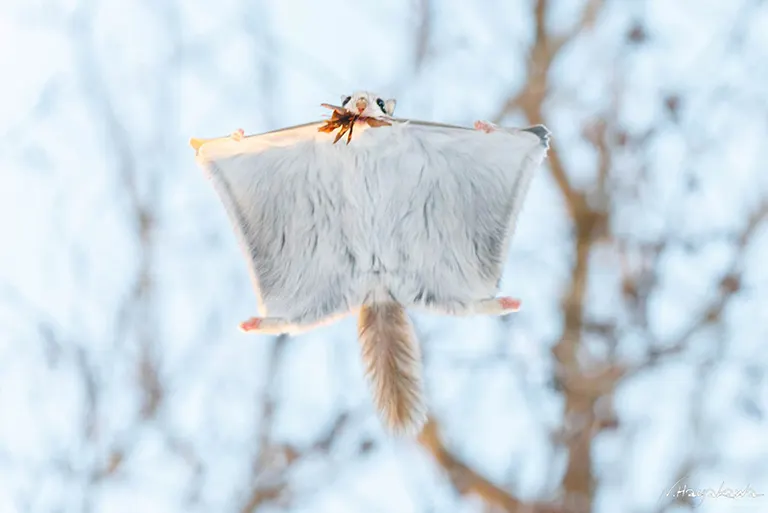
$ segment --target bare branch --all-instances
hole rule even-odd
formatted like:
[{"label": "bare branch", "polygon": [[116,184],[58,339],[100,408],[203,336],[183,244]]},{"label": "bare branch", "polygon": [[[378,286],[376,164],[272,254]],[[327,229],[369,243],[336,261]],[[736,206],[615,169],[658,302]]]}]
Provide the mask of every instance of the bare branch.
[{"label": "bare branch", "polygon": [[428,55],[430,41],[432,29],[432,19],[431,0],[417,0],[418,4],[418,15],[419,23],[417,27],[414,54],[414,69],[417,73],[421,69]]},{"label": "bare branch", "polygon": [[[531,124],[546,124],[543,114],[543,106],[548,88],[548,76],[552,63],[562,47],[582,32],[591,28],[604,4],[604,0],[590,0],[585,7],[580,20],[565,37],[556,38],[548,33],[546,23],[549,6],[549,0],[537,0],[534,8],[535,30],[535,38],[529,54],[527,80],[523,90],[508,98],[498,113],[493,118],[494,122],[499,123],[507,115],[518,108],[522,110]],[[580,212],[585,210],[586,204],[584,197],[573,189],[560,157],[557,143],[553,140],[548,155],[550,169],[559,189],[563,195],[569,212],[574,219]]]},{"label": "bare branch", "polygon": [[[273,458],[269,461],[270,469],[275,474],[268,479],[259,480],[253,485],[245,503],[240,509],[240,513],[254,513],[259,507],[272,502],[287,500],[287,494],[290,486],[289,475],[290,469],[301,461],[320,454],[327,454],[334,443],[342,434],[351,417],[347,414],[342,412],[337,418],[326,434],[320,438],[307,449],[301,450],[289,445],[273,447],[271,451]],[[262,472],[267,469],[261,469]]]},{"label": "bare branch", "polygon": [[443,443],[440,437],[437,424],[434,419],[429,419],[419,436],[420,443],[431,453],[435,460],[446,472],[449,479],[457,491],[463,495],[476,494],[486,502],[501,508],[508,512],[516,512],[522,510],[524,504],[511,494],[497,486],[476,472],[449,451]]},{"label": "bare branch", "polygon": [[579,21],[564,35],[552,38],[550,45],[550,51],[554,54],[558,53],[562,48],[571,42],[580,35],[592,29],[601,11],[604,6],[605,0],[588,0],[583,10]]},{"label": "bare branch", "polygon": [[481,498],[490,507],[509,513],[565,513],[570,511],[563,506],[555,503],[530,503],[522,501],[506,490],[495,484],[476,471],[449,450],[440,437],[438,425],[434,418],[430,418],[419,435],[419,442],[432,456],[437,464],[446,472],[448,478],[456,491],[461,495],[475,495]]},{"label": "bare branch", "polygon": [[723,314],[732,299],[742,289],[743,273],[743,260],[746,249],[763,222],[768,221],[768,202],[762,204],[750,214],[742,230],[733,237],[735,241],[734,256],[732,263],[720,279],[717,294],[703,310],[675,340],[661,348],[652,349],[647,359],[630,370],[632,374],[652,368],[670,357],[684,352],[695,335],[705,328],[719,323],[722,319]]}]

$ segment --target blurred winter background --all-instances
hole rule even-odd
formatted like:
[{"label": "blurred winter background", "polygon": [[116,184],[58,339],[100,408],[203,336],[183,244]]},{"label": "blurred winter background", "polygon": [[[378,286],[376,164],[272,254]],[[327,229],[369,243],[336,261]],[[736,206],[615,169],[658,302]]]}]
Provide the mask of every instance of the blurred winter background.
[{"label": "blurred winter background", "polygon": [[[1,0],[0,16],[0,513],[330,512],[633,513],[768,511],[768,176],[765,163],[768,116],[768,4],[761,0],[617,0],[353,1]],[[296,338],[241,335],[236,324],[257,312],[255,297],[224,209],[192,157],[188,137],[224,135],[241,126],[250,134],[317,119],[327,113],[319,105],[360,87],[398,98],[400,116],[463,124],[486,118],[512,126],[545,123],[554,133],[553,149],[531,188],[511,250],[501,293],[522,298],[523,311],[506,319],[414,317],[423,345],[431,420],[417,440],[389,439],[381,430],[363,377],[353,319]],[[665,496],[670,488],[718,489],[721,485],[766,496],[688,500]]]}]

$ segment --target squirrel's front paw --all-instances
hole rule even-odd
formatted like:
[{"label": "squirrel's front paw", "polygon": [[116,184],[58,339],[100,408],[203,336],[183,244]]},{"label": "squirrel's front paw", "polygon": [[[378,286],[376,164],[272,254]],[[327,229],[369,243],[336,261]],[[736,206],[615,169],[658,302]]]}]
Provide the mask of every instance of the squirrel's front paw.
[{"label": "squirrel's front paw", "polygon": [[489,133],[499,130],[498,126],[492,123],[485,121],[478,120],[474,124],[474,129],[482,131]]}]

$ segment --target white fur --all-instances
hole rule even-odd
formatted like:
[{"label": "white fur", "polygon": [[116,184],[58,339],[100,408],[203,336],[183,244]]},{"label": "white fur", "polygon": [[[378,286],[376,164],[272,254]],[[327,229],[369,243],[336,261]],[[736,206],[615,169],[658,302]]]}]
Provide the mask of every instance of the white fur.
[{"label": "white fur", "polygon": [[311,324],[355,309],[378,294],[407,306],[433,306],[446,311],[496,295],[510,236],[533,174],[546,154],[546,147],[535,134],[519,130],[488,133],[409,122],[397,122],[392,126],[378,127],[356,126],[352,143],[331,144],[334,135],[316,131],[320,122],[235,141],[219,140],[202,145],[198,156],[226,207],[244,249],[264,315],[284,318],[295,324]]},{"label": "white fur", "polygon": [[404,308],[424,308],[457,316],[474,313],[503,314],[508,305],[495,299],[510,238],[533,173],[546,155],[549,132],[543,127],[518,130],[493,128],[490,133],[422,122],[391,119],[395,101],[385,103],[386,114],[376,103],[377,96],[364,92],[355,94],[346,105],[363,109],[362,115],[392,120],[393,125],[372,128],[362,122],[355,126],[351,143],[332,143],[334,134],[319,132],[320,122],[246,138],[219,139],[201,145],[197,159],[207,171],[231,219],[245,256],[264,318],[257,323],[263,333],[299,332],[334,320],[350,312],[359,311],[359,336],[364,362],[377,408],[391,432],[416,433],[427,419],[422,387],[420,350]]}]

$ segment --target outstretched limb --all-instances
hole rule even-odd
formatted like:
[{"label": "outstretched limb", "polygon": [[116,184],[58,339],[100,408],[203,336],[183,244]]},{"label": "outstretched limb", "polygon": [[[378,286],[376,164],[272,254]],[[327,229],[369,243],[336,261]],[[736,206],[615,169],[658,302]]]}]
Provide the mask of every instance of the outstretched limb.
[{"label": "outstretched limb", "polygon": [[474,126],[475,129],[489,133],[500,130],[502,129],[499,126],[487,121],[477,120],[479,121],[475,121]]},{"label": "outstretched limb", "polygon": [[237,141],[241,141],[244,137],[244,129],[240,128],[230,134],[230,138],[233,140]]},{"label": "outstretched limb", "polygon": [[308,322],[294,322],[287,319],[276,317],[252,317],[247,320],[240,323],[239,326],[240,330],[247,333],[252,333],[273,335],[288,334],[298,334],[306,332],[319,327],[333,323],[348,315],[352,312],[348,312],[341,314],[327,317],[319,320]]},{"label": "outstretched limb", "polygon": [[239,326],[240,330],[244,332],[252,332],[264,334],[281,334],[289,331],[293,324],[282,318],[260,317],[252,317],[247,320],[240,323]]},{"label": "outstretched limb", "polygon": [[548,147],[551,134],[545,126],[540,124],[525,128],[504,128],[490,122],[478,120],[474,124],[474,129],[488,133],[499,131],[511,133],[528,132],[538,136],[543,146]]},{"label": "outstretched limb", "polygon": [[421,304],[415,304],[411,306],[414,308],[437,314],[455,316],[466,316],[485,315],[502,316],[519,311],[521,304],[520,300],[510,297],[502,297],[485,299],[468,303],[457,303],[449,305]]}]

